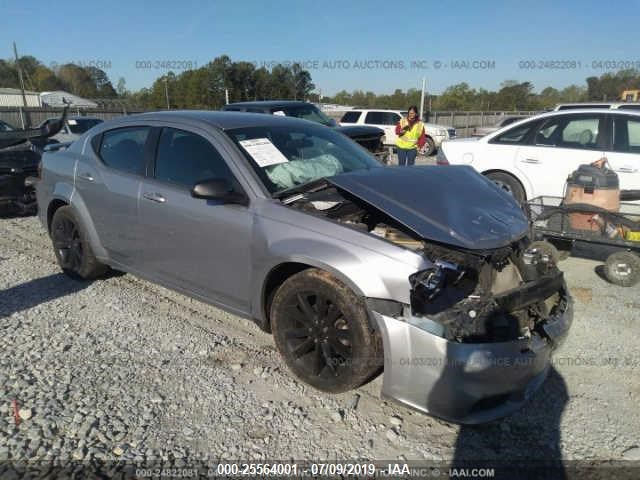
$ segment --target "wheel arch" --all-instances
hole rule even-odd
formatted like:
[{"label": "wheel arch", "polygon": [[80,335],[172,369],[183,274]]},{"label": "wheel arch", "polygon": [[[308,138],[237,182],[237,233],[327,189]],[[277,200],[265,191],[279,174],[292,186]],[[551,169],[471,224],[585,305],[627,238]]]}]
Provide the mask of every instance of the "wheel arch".
[{"label": "wheel arch", "polygon": [[525,193],[525,200],[530,199],[531,197],[531,191],[530,185],[526,184],[521,178],[513,173],[513,172],[501,169],[497,169],[493,168],[495,169],[490,169],[482,171],[482,175],[486,176],[492,173],[500,173],[505,174],[515,179],[519,184],[522,188]]},{"label": "wheel arch", "polygon": [[270,269],[262,283],[260,299],[260,310],[259,326],[266,332],[271,333],[270,307],[274,294],[285,281],[292,276],[302,271],[313,268],[327,272],[343,283],[354,292],[354,294],[360,297],[365,298],[364,294],[358,286],[350,279],[341,272],[333,268],[328,265],[306,259],[297,259],[295,260],[283,261]]},{"label": "wheel arch", "polygon": [[64,206],[69,206],[68,202],[59,198],[54,198],[49,204],[47,208],[47,217],[46,215],[47,222],[46,227],[47,225],[47,232],[51,235],[51,223],[56,211],[60,208]]}]

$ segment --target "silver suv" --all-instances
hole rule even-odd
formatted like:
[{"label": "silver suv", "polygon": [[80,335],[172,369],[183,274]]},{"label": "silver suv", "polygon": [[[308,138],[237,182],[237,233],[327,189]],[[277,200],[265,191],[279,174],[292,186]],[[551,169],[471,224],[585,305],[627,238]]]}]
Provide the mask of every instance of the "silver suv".
[{"label": "silver suv", "polygon": [[141,114],[103,123],[85,134],[65,151],[44,154],[41,179],[37,187],[40,220],[51,236],[56,258],[64,272],[75,278],[91,279],[103,275],[110,267],[134,274],[255,321],[264,330],[273,332],[276,344],[289,368],[303,381],[322,391],[341,392],[360,386],[384,369],[383,394],[415,408],[457,422],[476,423],[498,418],[520,407],[545,379],[552,351],[564,340],[572,320],[571,300],[562,276],[550,258],[527,242],[528,222],[512,198],[469,167],[382,167],[369,153],[344,136],[327,127],[287,117],[241,113],[192,111]]}]

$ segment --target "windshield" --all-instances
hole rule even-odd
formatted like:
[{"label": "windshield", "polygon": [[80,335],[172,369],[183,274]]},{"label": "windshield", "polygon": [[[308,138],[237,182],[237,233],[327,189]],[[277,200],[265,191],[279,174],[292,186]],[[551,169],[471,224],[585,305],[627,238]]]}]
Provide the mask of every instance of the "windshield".
[{"label": "windshield", "polygon": [[68,123],[70,131],[75,134],[81,134],[87,131],[93,127],[103,122],[104,121],[100,119],[86,118],[81,118],[79,119],[69,119],[67,123]]},{"label": "windshield", "polygon": [[293,187],[345,172],[382,167],[379,163],[364,149],[343,135],[327,128],[310,125],[294,126],[264,126],[233,129],[226,132],[239,147],[270,193],[274,196]]},{"label": "windshield", "polygon": [[335,122],[316,107],[314,105],[308,104],[309,105],[288,106],[290,107],[277,108],[273,109],[272,113],[277,115],[279,111],[285,114],[286,116],[300,118],[327,126],[335,127]]}]

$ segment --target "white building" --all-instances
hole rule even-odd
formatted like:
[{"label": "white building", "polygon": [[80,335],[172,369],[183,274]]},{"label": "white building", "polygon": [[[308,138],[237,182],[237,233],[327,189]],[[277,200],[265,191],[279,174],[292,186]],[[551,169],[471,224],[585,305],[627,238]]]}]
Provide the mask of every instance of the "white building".
[{"label": "white building", "polygon": [[52,91],[50,92],[43,92],[39,95],[42,106],[57,107],[62,107],[66,106],[80,108],[96,108],[99,106],[94,102],[64,91]]},{"label": "white building", "polygon": [[[14,88],[0,88],[0,107],[24,107],[24,103],[21,90]],[[25,91],[26,102],[28,107],[40,107],[42,106],[39,94],[37,92],[29,91]]]}]

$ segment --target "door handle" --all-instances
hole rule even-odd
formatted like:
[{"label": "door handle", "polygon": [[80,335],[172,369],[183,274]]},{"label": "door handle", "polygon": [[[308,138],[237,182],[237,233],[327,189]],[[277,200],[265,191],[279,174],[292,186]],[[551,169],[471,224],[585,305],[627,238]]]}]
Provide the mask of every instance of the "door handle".
[{"label": "door handle", "polygon": [[77,175],[79,178],[92,182],[94,181],[94,177],[89,173],[85,173]]},{"label": "door handle", "polygon": [[636,173],[637,171],[638,170],[632,167],[628,167],[624,166],[626,167],[621,167],[617,169],[615,169],[615,171],[625,173]]},{"label": "door handle", "polygon": [[143,197],[148,200],[153,201],[157,203],[165,203],[166,201],[165,197],[158,193],[154,193],[146,192],[144,194],[143,192]]},{"label": "door handle", "polygon": [[523,163],[533,164],[537,164],[541,163],[540,160],[536,159],[528,158],[526,158],[520,161]]}]

